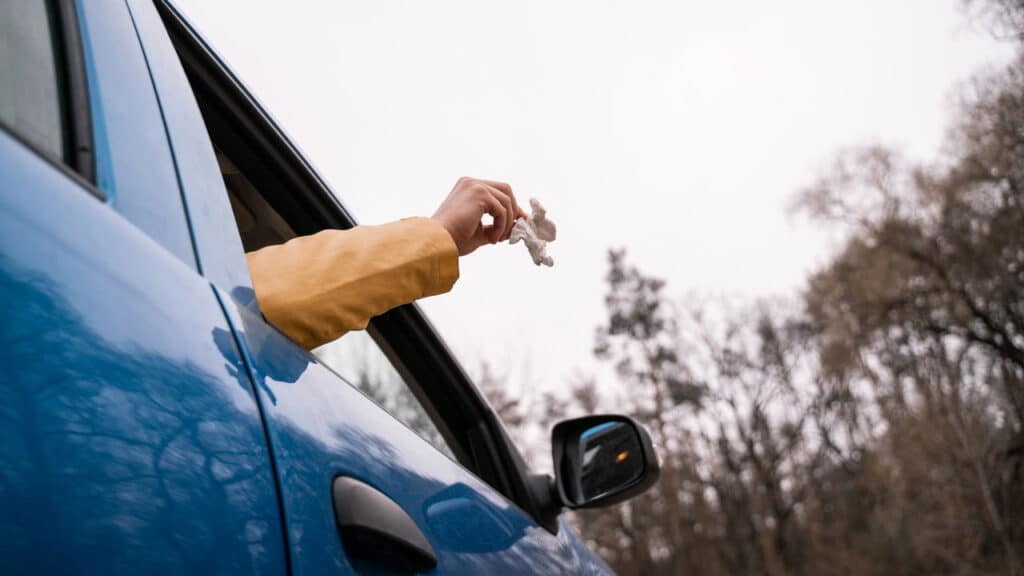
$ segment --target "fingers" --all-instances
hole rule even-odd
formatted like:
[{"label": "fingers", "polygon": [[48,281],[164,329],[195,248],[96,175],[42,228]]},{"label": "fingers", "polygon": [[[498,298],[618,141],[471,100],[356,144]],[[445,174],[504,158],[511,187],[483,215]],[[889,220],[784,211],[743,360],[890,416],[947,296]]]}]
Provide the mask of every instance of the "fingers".
[{"label": "fingers", "polygon": [[493,225],[482,227],[482,232],[487,241],[494,243],[499,241],[506,236],[505,230],[510,230],[511,214],[511,204],[507,197],[486,185],[481,196],[483,203],[483,209],[485,213],[490,214],[493,218]]},{"label": "fingers", "polygon": [[495,189],[511,198],[513,211],[513,221],[518,218],[527,218],[528,214],[520,207],[510,185],[503,182],[487,180],[480,180],[482,182],[490,187]]},{"label": "fingers", "polygon": [[495,242],[504,240],[508,238],[510,234],[515,221],[515,211],[514,200],[509,196],[497,190],[492,188],[491,191],[504,208],[505,212],[504,226],[497,226],[497,220],[495,227],[500,231]]},{"label": "fingers", "polygon": [[503,182],[490,180],[481,180],[479,181],[506,194],[514,197],[511,187],[509,184]]},{"label": "fingers", "polygon": [[[510,185],[503,182],[464,177],[459,179],[454,187],[433,217],[444,225],[455,241],[460,255],[468,254],[485,243],[496,243],[508,239],[517,219],[528,215],[520,208]],[[482,214],[488,214],[494,219],[490,225],[483,225],[480,220]]]}]

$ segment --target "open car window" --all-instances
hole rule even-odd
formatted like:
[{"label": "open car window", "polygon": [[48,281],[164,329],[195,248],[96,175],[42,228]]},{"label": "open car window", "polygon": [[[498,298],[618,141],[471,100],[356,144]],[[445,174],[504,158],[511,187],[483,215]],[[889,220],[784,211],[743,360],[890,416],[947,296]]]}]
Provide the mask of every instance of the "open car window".
[{"label": "open car window", "polygon": [[[349,384],[353,386],[444,454],[466,465],[469,461],[440,416],[431,406],[430,402],[409,372],[403,368],[398,355],[385,353],[387,346],[382,336],[372,328],[368,331],[351,332],[314,350],[314,354],[320,362]],[[217,144],[216,134],[211,133],[219,166],[244,249],[249,252],[268,246],[283,243],[297,236],[296,232],[274,208],[263,191],[258,188],[250,177],[240,166],[252,161],[243,157],[235,162]]]}]

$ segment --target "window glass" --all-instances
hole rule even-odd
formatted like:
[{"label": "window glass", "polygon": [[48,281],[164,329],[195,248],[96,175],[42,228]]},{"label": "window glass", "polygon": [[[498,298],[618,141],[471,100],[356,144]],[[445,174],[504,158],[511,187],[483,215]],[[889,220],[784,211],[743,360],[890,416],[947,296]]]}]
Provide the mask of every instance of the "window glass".
[{"label": "window glass", "polygon": [[349,332],[341,338],[315,349],[313,353],[319,360],[361,391],[373,401],[453,460],[456,459],[441,433],[402,375],[369,334],[365,331]]},{"label": "window glass", "polygon": [[67,139],[59,59],[51,2],[38,1],[0,0],[0,122],[43,151],[66,162]]}]

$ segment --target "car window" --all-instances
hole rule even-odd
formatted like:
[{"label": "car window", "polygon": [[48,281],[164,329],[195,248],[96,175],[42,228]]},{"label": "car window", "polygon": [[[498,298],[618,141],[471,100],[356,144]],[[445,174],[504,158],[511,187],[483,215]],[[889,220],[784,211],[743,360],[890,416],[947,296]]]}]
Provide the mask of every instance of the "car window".
[{"label": "car window", "polygon": [[443,435],[413,391],[412,382],[407,382],[408,375],[403,375],[366,330],[349,333],[314,350],[314,354],[321,362],[361,391],[373,401],[411,429],[418,435],[454,460],[456,459]]},{"label": "car window", "polygon": [[0,2],[0,122],[39,150],[64,162],[68,162],[69,150],[69,136],[66,124],[66,111],[61,70],[59,39],[53,7],[50,2],[20,2],[5,0]]},{"label": "car window", "polygon": [[[442,421],[439,416],[431,414],[414,391],[419,389],[412,377],[396,368],[401,364],[396,357],[389,357],[368,332],[358,330],[317,348],[313,354],[325,365],[442,452],[456,460],[453,452],[436,422]],[[245,158],[234,161],[221,150],[216,149],[217,159],[245,251],[249,251],[284,242],[296,236],[293,229],[268,201],[263,192],[241,166],[246,165]]]}]

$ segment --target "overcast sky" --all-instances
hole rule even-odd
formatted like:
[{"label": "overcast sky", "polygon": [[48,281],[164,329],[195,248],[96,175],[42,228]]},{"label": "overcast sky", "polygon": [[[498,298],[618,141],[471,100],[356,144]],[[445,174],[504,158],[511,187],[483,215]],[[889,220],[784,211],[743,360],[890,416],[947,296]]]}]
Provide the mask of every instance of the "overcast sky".
[{"label": "overcast sky", "polygon": [[378,223],[413,215],[430,215],[458,177],[465,175],[510,181],[519,199],[539,198],[558,225],[559,240],[549,247],[555,268],[535,268],[522,245],[486,247],[461,261],[461,278],[452,293],[420,303],[466,366],[472,369],[483,358],[516,380],[526,377],[538,386],[559,387],[576,368],[590,366],[594,327],[602,320],[606,249],[622,245],[647,272],[667,278],[669,292],[752,297],[793,293],[830,252],[827,234],[787,215],[788,200],[842,147],[878,142],[896,146],[918,160],[936,156],[953,110],[956,85],[980,68],[1005,63],[1011,51],[965,17],[956,0],[789,0],[781,2],[605,1],[329,1],[175,0],[177,4],[309,158],[361,223]]}]

